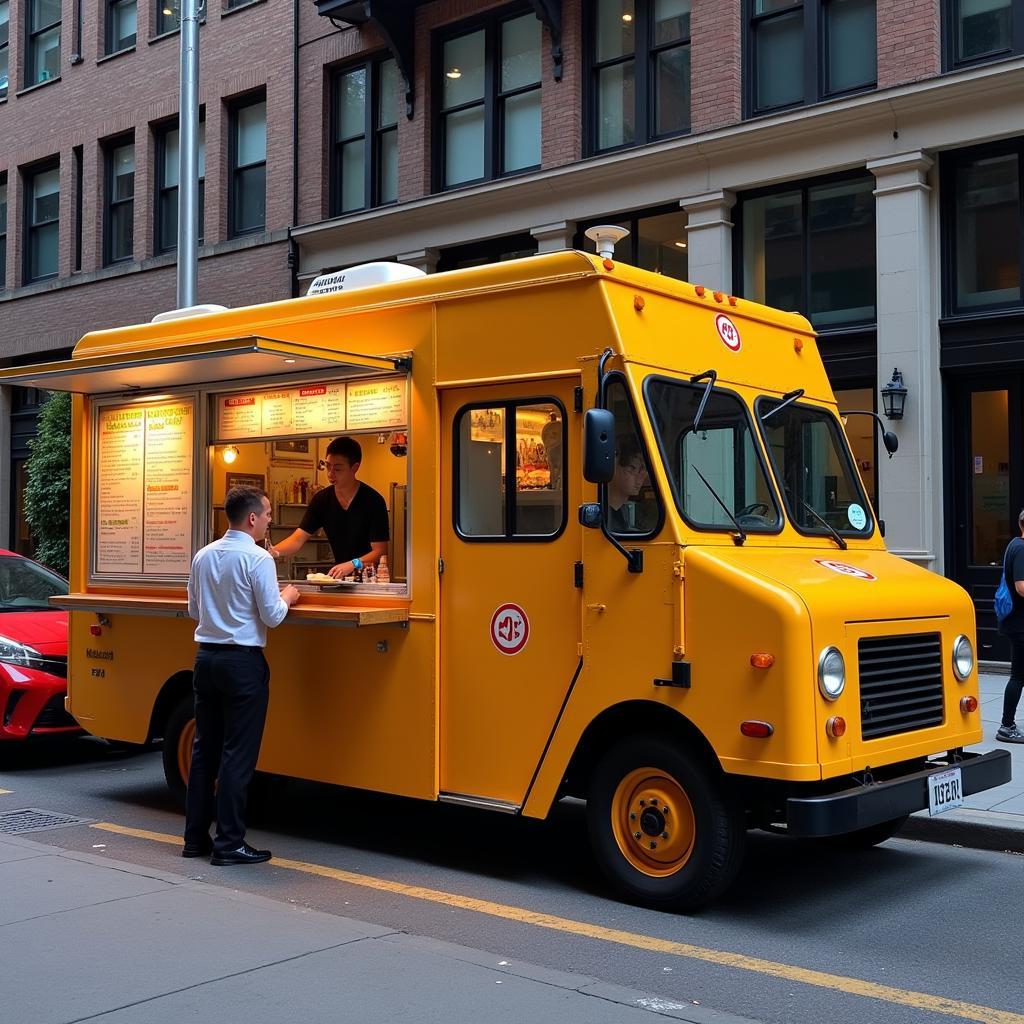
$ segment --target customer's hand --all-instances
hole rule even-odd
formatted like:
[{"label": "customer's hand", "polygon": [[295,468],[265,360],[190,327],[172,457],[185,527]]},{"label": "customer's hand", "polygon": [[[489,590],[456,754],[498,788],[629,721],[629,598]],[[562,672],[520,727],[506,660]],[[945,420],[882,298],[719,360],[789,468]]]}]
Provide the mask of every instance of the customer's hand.
[{"label": "customer's hand", "polygon": [[293,584],[287,584],[280,592],[282,599],[291,607],[298,601],[301,595],[299,590]]}]

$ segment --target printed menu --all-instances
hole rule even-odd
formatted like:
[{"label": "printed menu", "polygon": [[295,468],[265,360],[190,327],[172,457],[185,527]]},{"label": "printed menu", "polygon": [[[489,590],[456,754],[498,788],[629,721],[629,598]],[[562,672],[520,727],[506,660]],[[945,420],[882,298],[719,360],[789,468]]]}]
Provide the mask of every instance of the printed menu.
[{"label": "printed menu", "polygon": [[347,405],[347,430],[391,428],[406,425],[405,392],[405,381],[396,379],[374,381],[348,384]]},{"label": "printed menu", "polygon": [[151,408],[111,407],[100,410],[97,458],[97,522],[96,573],[180,575],[189,573],[192,543],[193,405],[190,400]]}]

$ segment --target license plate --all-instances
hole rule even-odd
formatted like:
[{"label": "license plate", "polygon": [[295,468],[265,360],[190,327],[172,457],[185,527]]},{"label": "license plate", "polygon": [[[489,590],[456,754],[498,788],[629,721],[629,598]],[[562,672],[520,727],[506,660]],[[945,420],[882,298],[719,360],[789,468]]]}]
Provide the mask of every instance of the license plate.
[{"label": "license plate", "polygon": [[928,777],[929,797],[929,814],[933,816],[961,806],[963,802],[962,775],[960,768],[953,768]]}]

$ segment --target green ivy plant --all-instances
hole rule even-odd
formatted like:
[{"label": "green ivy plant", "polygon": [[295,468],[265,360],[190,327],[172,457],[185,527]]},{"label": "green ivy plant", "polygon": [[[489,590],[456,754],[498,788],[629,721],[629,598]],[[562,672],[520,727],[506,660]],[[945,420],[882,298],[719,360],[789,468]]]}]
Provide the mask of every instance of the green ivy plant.
[{"label": "green ivy plant", "polygon": [[25,515],[37,542],[35,557],[38,561],[67,577],[69,564],[70,492],[71,466],[71,396],[66,393],[53,393],[40,411],[37,436],[29,442],[31,454],[27,464],[27,480],[24,498]]}]

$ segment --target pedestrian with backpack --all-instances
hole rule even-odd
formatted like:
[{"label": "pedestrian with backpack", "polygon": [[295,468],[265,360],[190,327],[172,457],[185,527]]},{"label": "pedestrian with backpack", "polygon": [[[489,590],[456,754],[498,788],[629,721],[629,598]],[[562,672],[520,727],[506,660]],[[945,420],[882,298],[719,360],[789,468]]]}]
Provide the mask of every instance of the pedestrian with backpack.
[{"label": "pedestrian with backpack", "polygon": [[1024,509],[1019,514],[1018,520],[1021,536],[1013,538],[1008,545],[1004,555],[1002,578],[995,597],[995,609],[1000,633],[1011,642],[1011,663],[1010,674],[1005,690],[1001,724],[996,735],[998,741],[1012,743],[1024,743],[1024,735],[1015,723],[1015,716],[1024,686]]}]

